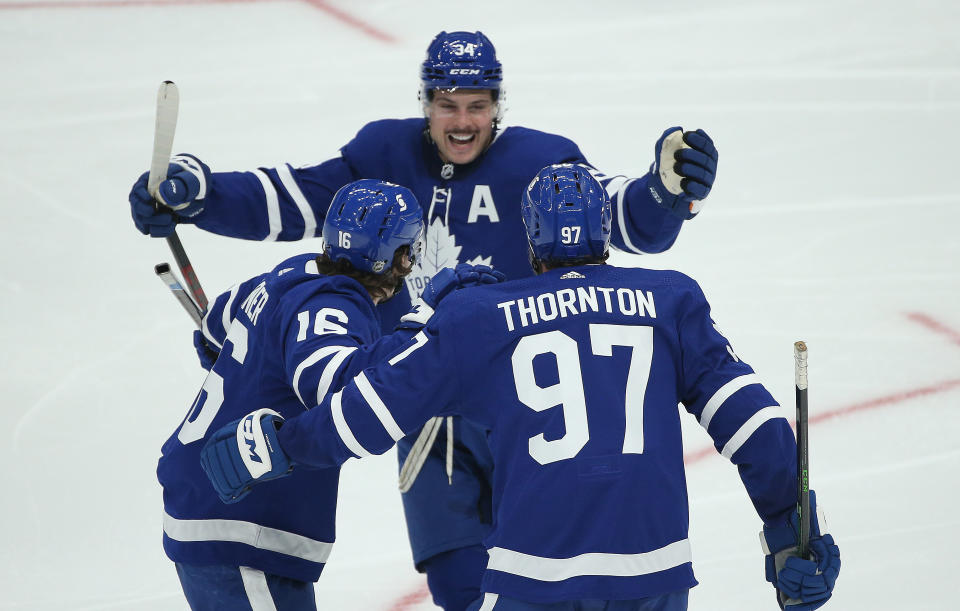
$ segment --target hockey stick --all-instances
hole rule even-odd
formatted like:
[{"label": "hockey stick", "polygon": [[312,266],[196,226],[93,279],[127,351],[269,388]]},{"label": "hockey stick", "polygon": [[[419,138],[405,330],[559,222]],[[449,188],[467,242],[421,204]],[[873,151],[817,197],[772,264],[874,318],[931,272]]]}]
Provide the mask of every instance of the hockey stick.
[{"label": "hockey stick", "polygon": [[191,317],[198,328],[200,328],[204,312],[200,308],[194,301],[187,290],[185,289],[172,271],[168,263],[162,263],[155,266],[155,273],[164,283],[170,289],[174,296]]},{"label": "hockey stick", "polygon": [[418,437],[412,446],[401,468],[399,476],[399,490],[403,493],[407,492],[416,480],[440,430],[444,417],[433,417],[425,423]]},{"label": "hockey stick", "polygon": [[806,343],[798,340],[794,345],[796,397],[797,455],[798,512],[799,516],[798,551],[800,558],[807,559],[809,554],[810,520],[809,474],[808,431],[808,375],[807,368],[808,356]]},{"label": "hockey stick", "polygon": [[[155,129],[153,151],[147,186],[148,191],[158,204],[163,204],[158,194],[159,185],[166,179],[168,165],[170,161],[178,114],[179,102],[179,93],[176,84],[171,81],[163,81],[159,87],[157,96]],[[208,301],[175,229],[166,239],[168,245],[181,272],[193,300],[203,313],[207,309]]]}]

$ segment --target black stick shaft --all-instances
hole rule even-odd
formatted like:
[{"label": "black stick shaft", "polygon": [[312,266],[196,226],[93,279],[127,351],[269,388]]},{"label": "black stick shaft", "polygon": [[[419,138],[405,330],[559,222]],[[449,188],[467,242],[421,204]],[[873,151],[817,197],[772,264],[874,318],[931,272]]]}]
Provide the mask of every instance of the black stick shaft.
[{"label": "black stick shaft", "polygon": [[810,518],[808,429],[808,388],[807,365],[807,346],[803,341],[795,342],[796,407],[798,486],[798,511],[799,517],[798,550],[800,557],[806,559],[809,555]]}]

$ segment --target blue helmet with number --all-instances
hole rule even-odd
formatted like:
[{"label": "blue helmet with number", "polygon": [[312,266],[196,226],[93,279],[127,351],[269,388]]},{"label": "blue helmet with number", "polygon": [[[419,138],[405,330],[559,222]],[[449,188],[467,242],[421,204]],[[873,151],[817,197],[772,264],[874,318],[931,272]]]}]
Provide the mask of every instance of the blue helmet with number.
[{"label": "blue helmet with number", "polygon": [[557,164],[542,169],[527,187],[521,207],[523,221],[526,228],[532,256],[542,261],[560,261],[603,257],[607,254],[611,235],[612,213],[610,201],[604,188],[583,164]]},{"label": "blue helmet with number", "polygon": [[332,261],[347,260],[355,269],[380,274],[391,268],[395,252],[403,246],[410,246],[410,259],[415,264],[420,254],[420,245],[424,227],[422,209],[411,191],[399,185],[372,179],[363,179],[348,184],[339,189],[333,198],[325,219],[322,232],[323,251]]},{"label": "blue helmet with number", "polygon": [[493,90],[495,94],[495,99],[499,99],[502,80],[502,69],[493,44],[487,36],[480,32],[439,32],[428,46],[426,57],[421,67],[421,100],[428,102],[429,92],[436,89],[470,89]]}]

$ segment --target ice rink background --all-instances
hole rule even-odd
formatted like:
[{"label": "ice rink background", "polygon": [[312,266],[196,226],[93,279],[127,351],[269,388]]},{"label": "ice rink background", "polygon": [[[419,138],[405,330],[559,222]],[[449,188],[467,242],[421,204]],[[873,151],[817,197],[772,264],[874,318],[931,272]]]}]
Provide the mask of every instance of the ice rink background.
[{"label": "ice rink background", "polygon": [[[160,547],[161,499],[154,473],[160,445],[181,420],[203,377],[190,344],[191,323],[151,271],[154,263],[171,259],[164,242],[143,238],[131,225],[126,197],[133,180],[149,166],[156,85],[165,78],[178,82],[182,97],[175,150],[195,153],[216,171],[327,160],[368,120],[418,115],[417,70],[428,41],[440,29],[481,29],[491,36],[505,66],[508,122],[565,134],[575,140],[592,163],[607,173],[643,174],[652,160],[654,141],[669,125],[708,129],[720,151],[718,179],[703,214],[686,225],[672,251],[655,257],[616,256],[617,264],[681,269],[700,281],[733,348],[759,372],[792,419],[793,393],[792,342],[803,338],[810,345],[811,475],[843,555],[843,569],[830,610],[953,610],[958,527],[960,448],[960,195],[956,181],[960,125],[960,5],[951,1],[894,1],[484,2],[475,3],[378,1],[18,2],[0,0],[0,185],[3,276],[0,327],[0,609],[155,610],[186,609],[173,568]],[[423,580],[411,567],[391,454],[346,466],[342,477],[338,540],[316,592],[321,609],[429,609]],[[757,518],[731,465],[714,453],[701,454],[710,439],[688,415],[685,422],[695,570],[702,585],[692,591],[690,609],[776,609],[771,590],[763,580]],[[317,243],[267,244],[235,241],[187,228],[180,232],[208,295],[270,267],[289,254],[317,249]]]}]

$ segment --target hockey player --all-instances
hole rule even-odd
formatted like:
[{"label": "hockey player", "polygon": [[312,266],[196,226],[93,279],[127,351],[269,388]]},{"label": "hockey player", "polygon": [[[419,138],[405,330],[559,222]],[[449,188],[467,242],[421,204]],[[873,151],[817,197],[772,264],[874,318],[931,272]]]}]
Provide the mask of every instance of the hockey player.
[{"label": "hockey player", "polygon": [[[381,339],[376,304],[391,297],[419,257],[423,225],[422,210],[408,189],[376,180],[361,180],[339,189],[323,226],[323,254],[306,254],[287,259],[271,271],[241,283],[214,301],[203,321],[206,334],[221,352],[182,424],[164,444],[157,471],[164,497],[163,544],[168,557],[174,561],[188,602],[193,610],[234,609],[316,609],[312,582],[318,579],[333,543],[339,469],[300,470],[252,492],[238,491],[236,504],[224,505],[201,470],[200,449],[208,438],[224,424],[254,409],[291,418],[318,404],[328,390],[336,390],[359,371],[382,358],[412,336],[436,302],[448,292],[464,283],[495,280],[490,273],[473,269],[443,270],[424,292],[423,303],[403,324],[407,329]],[[242,434],[249,450],[243,457],[245,467],[260,472],[287,469],[250,442],[261,424],[250,420],[251,429]]]},{"label": "hockey player", "polygon": [[[311,412],[282,422],[278,416],[251,415],[263,422],[261,435],[281,463],[299,468],[339,464],[351,457],[383,452],[394,444],[393,429],[411,430],[436,413],[459,413],[487,428],[496,466],[493,484],[494,528],[485,541],[490,557],[482,582],[483,596],[470,609],[529,611],[593,610],[678,611],[687,608],[687,590],[694,586],[678,401],[707,429],[720,453],[734,463],[763,524],[768,578],[786,610],[818,609],[831,595],[840,567],[839,551],[822,521],[812,520],[811,559],[797,558],[796,442],[788,422],[777,413],[775,400],[716,328],[699,284],[679,272],[605,266],[612,214],[602,187],[582,165],[545,167],[528,187],[523,208],[535,278],[459,291],[440,305],[427,326],[392,359],[366,370]],[[213,459],[238,452],[235,424],[230,437],[203,450]],[[222,495],[257,481],[245,474]]]},{"label": "hockey player", "polygon": [[[167,204],[178,210],[157,212],[146,189],[146,173],[136,182],[129,197],[137,229],[153,236],[167,236],[177,223],[188,223],[219,234],[255,240],[294,240],[315,236],[324,221],[332,194],[345,183],[364,177],[380,178],[409,187],[423,204],[426,224],[425,254],[408,277],[403,293],[379,308],[385,329],[391,329],[434,272],[461,262],[491,264],[511,278],[531,277],[518,202],[531,178],[545,166],[560,162],[587,163],[577,145],[565,138],[522,127],[499,127],[503,108],[502,71],[492,42],[480,32],[442,32],[430,43],[420,72],[424,118],[375,121],[364,126],[335,159],[301,169],[288,165],[245,172],[211,173],[207,166],[188,154],[175,157],[160,191]],[[411,458],[426,460],[403,501],[416,568],[426,573],[435,603],[449,611],[461,611],[477,594],[486,556],[481,541],[490,528],[490,457],[482,431],[466,422],[437,428],[436,444]],[[671,247],[683,222],[697,214],[714,181],[718,154],[707,133],[670,128],[656,141],[651,171],[637,178],[606,176],[592,169],[613,200],[612,242],[615,247],[629,253],[657,253]],[[447,472],[447,447],[455,447],[452,478]],[[398,455],[404,462],[414,440],[401,442]]]}]

